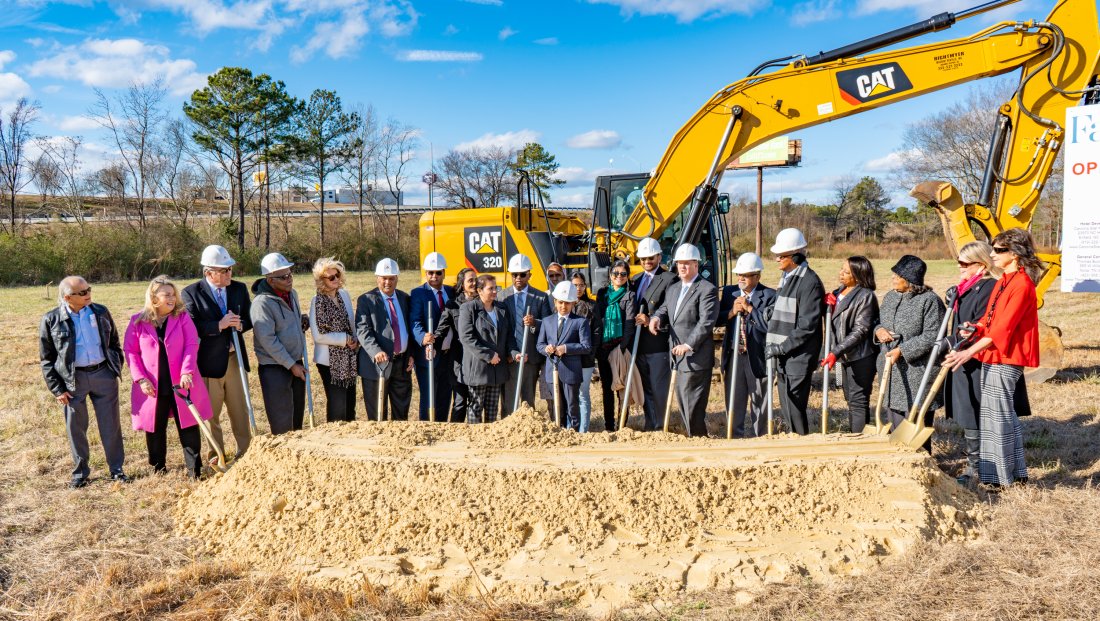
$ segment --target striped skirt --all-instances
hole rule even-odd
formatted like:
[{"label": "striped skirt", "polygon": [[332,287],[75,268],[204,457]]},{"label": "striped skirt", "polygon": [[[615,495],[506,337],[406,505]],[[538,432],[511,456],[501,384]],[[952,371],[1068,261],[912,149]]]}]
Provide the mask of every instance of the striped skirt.
[{"label": "striped skirt", "polygon": [[1021,424],[1015,413],[1014,395],[1016,386],[1022,375],[1022,367],[1002,364],[982,364],[982,394],[980,414],[980,449],[978,465],[981,483],[1007,485],[1027,477]]}]

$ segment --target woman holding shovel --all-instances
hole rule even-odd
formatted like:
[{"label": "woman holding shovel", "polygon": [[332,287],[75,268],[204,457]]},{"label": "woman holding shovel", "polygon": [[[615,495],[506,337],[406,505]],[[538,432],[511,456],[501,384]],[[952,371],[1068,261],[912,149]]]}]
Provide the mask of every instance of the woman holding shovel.
[{"label": "woman holding shovel", "polygon": [[826,369],[824,382],[828,383],[830,371],[839,360],[843,366],[843,392],[849,408],[850,428],[853,433],[862,433],[865,426],[871,422],[870,398],[876,373],[876,348],[874,344],[874,328],[879,322],[879,305],[875,293],[876,286],[872,264],[865,256],[851,256],[842,264],[838,277],[840,287],[832,293],[835,306],[831,320],[834,342],[820,365]]},{"label": "woman holding shovel", "polygon": [[[919,398],[917,393],[937,337],[945,312],[944,303],[924,282],[927,267],[924,261],[914,255],[904,255],[892,268],[892,290],[887,293],[880,306],[880,322],[875,331],[875,340],[883,346],[878,369],[883,369],[888,357],[892,359],[894,366],[885,400],[892,429],[896,429],[906,418],[908,411]],[[926,425],[931,426],[935,410],[942,401],[938,396],[933,406],[929,408],[925,418]],[[931,454],[931,439],[923,447]]]},{"label": "woman holding shovel", "polygon": [[178,288],[168,277],[162,275],[153,279],[146,289],[144,309],[132,316],[124,338],[124,350],[133,380],[131,401],[133,429],[145,432],[150,464],[157,473],[166,472],[166,431],[169,417],[174,419],[183,450],[186,470],[191,479],[202,475],[201,440],[198,423],[182,398],[173,394],[173,384],[190,391],[190,398],[203,420],[211,418],[212,414],[207,391],[202,381],[195,381],[199,374],[196,361],[199,343],[197,331],[180,298]]},{"label": "woman holding shovel", "polygon": [[993,239],[991,256],[993,265],[1003,271],[1003,275],[994,283],[983,316],[977,321],[960,326],[960,335],[974,342],[966,349],[948,354],[945,363],[958,373],[973,358],[982,363],[981,379],[980,432],[979,456],[977,465],[981,483],[999,488],[1012,483],[1025,483],[1028,477],[1025,460],[1021,425],[1018,419],[1020,405],[1015,396],[1025,367],[1035,367],[1039,365],[1038,306],[1034,282],[1039,278],[1042,266],[1034,251],[1035,244],[1031,234],[1017,227],[1003,232]]},{"label": "woman holding shovel", "polygon": [[620,392],[620,406],[615,408],[615,393],[612,378],[616,375],[613,371],[612,356],[617,348],[620,355],[630,359],[636,326],[633,319],[638,310],[634,301],[634,295],[629,286],[630,266],[626,261],[618,260],[610,268],[610,283],[598,291],[592,319],[594,339],[593,344],[597,364],[599,368],[605,426],[606,431],[616,431],[619,412],[622,408],[622,400],[629,399],[624,390]]}]

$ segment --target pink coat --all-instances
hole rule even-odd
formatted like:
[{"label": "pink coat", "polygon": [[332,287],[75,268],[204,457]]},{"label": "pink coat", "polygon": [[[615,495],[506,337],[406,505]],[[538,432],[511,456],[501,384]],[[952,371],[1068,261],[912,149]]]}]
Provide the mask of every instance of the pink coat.
[{"label": "pink coat", "polygon": [[[155,327],[152,323],[141,321],[141,312],[132,316],[126,332],[123,347],[133,380],[131,392],[133,429],[140,431],[153,432],[155,422],[156,398],[145,395],[138,383],[141,379],[147,379],[157,388],[159,373],[159,343]],[[193,380],[190,397],[204,420],[211,419],[212,413],[208,394],[197,367],[196,359],[199,343],[197,331],[188,312],[167,319],[165,342],[171,378],[177,385],[183,373],[190,373]],[[175,396],[180,426],[186,428],[197,424],[182,398]]]}]

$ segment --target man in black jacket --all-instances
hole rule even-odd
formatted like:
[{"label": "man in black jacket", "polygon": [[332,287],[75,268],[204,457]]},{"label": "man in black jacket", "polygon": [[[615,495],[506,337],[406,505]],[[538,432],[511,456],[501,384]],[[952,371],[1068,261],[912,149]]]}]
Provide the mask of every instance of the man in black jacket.
[{"label": "man in black jacket", "polygon": [[[234,331],[241,333],[251,330],[251,301],[246,284],[231,279],[234,261],[225,248],[219,245],[211,245],[204,249],[201,258],[204,278],[184,288],[181,294],[184,303],[196,327],[200,341],[197,362],[200,374],[209,394],[213,416],[209,421],[212,435],[219,446],[225,446],[220,420],[223,402],[227,411],[237,448],[236,454],[239,459],[250,447],[251,435],[245,392],[247,388],[242,382],[233,336]],[[246,372],[250,370],[243,337],[239,334],[236,340]],[[212,445],[206,453],[209,460],[217,455]]]},{"label": "man in black jacket", "polygon": [[[768,411],[771,405],[766,384],[765,343],[768,327],[768,317],[771,313],[776,297],[775,291],[760,282],[763,265],[761,258],[754,253],[744,253],[738,259],[733,272],[738,276],[738,285],[724,287],[716,326],[725,326],[721,365],[724,370],[726,405],[728,409],[731,381],[734,385],[733,404],[733,438],[765,436]],[[734,334],[738,314],[741,318],[740,351],[736,376],[731,376]],[[748,418],[748,429],[745,428],[747,399],[751,405]]]},{"label": "man in black jacket", "polygon": [[81,276],[68,276],[60,282],[58,296],[58,305],[43,316],[40,326],[39,343],[41,369],[48,388],[62,406],[74,465],[69,486],[76,489],[87,486],[90,474],[87,432],[89,422],[87,399],[91,400],[112,480],[130,481],[123,472],[124,452],[119,416],[118,383],[123,363],[123,359],[118,332],[110,312],[104,306],[92,303],[91,288]]},{"label": "man in black jacket", "polygon": [[807,243],[799,229],[790,228],[780,231],[771,250],[776,257],[777,267],[783,272],[767,333],[765,355],[777,365],[780,402],[784,420],[790,429],[801,435],[809,434],[807,410],[812,374],[817,365],[823,339],[824,287],[818,275],[809,267],[805,253]]},{"label": "man in black jacket", "polygon": [[643,387],[644,397],[643,409],[645,417],[644,431],[654,431],[662,428],[671,371],[669,352],[670,345],[667,335],[653,335],[647,329],[650,315],[663,305],[668,285],[677,281],[677,276],[661,267],[662,251],[657,241],[647,237],[640,241],[636,254],[644,271],[631,279],[630,287],[637,301],[638,313],[635,318],[636,325],[641,327],[636,364]]}]

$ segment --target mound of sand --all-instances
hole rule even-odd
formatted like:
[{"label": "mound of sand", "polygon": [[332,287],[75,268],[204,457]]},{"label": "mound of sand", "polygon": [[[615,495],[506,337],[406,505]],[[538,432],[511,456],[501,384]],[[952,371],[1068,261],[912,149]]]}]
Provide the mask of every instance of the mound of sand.
[{"label": "mound of sand", "polygon": [[179,502],[178,523],[182,534],[203,540],[212,551],[271,571],[296,571],[311,581],[356,589],[365,580],[390,589],[468,593],[487,590],[496,596],[535,599],[567,598],[594,609],[714,587],[751,589],[765,582],[803,574],[819,579],[862,572],[887,556],[924,541],[972,537],[982,510],[975,497],[938,471],[924,454],[895,448],[879,437],[797,436],[731,441],[632,432],[582,435],[557,429],[544,416],[526,409],[501,422],[485,426],[357,422],[256,440],[247,455],[226,474],[207,481]]}]

